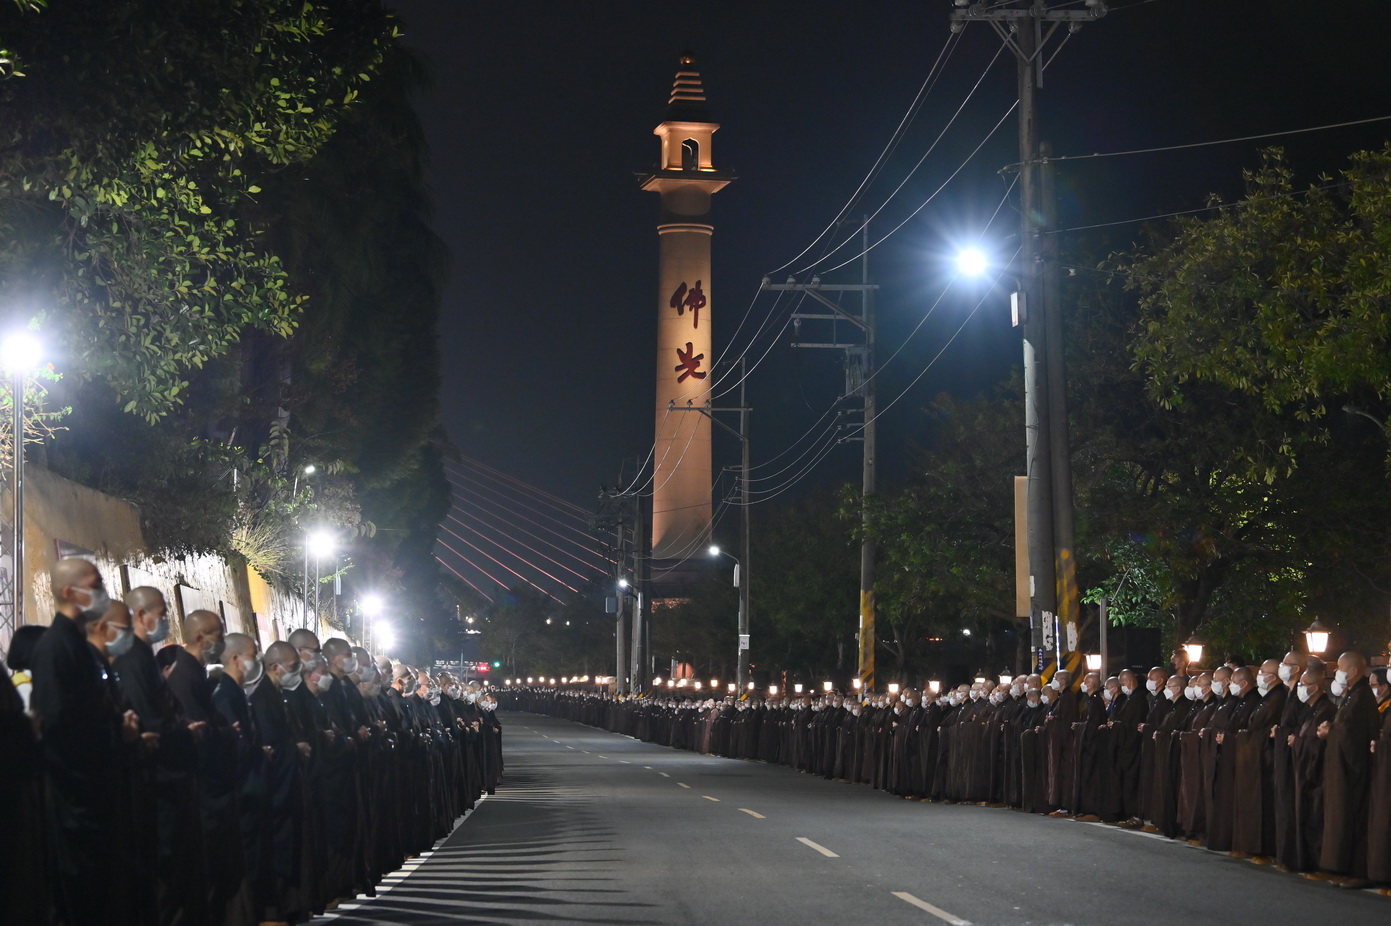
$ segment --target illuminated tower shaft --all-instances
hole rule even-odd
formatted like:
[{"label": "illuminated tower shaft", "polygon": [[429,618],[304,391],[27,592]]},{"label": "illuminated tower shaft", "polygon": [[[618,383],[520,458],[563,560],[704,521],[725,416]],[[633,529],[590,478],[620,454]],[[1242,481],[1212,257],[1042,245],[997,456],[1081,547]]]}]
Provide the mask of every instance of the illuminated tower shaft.
[{"label": "illuminated tower shaft", "polygon": [[656,428],[654,458],[652,557],[657,560],[686,558],[709,540],[712,510],[711,420],[702,414],[671,412],[671,406],[704,405],[709,401],[713,366],[710,197],[734,179],[730,173],[718,171],[712,165],[712,134],[720,127],[713,121],[692,56],[682,55],[664,121],[653,131],[661,139],[661,159],[658,169],[642,178],[642,189],[660,193],[656,406]]}]

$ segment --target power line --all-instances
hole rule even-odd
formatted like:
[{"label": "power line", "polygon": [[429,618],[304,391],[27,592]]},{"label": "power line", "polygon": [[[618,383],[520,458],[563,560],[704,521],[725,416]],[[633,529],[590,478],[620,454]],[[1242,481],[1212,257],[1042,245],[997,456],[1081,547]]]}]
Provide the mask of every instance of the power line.
[{"label": "power line", "polygon": [[[535,571],[572,592],[579,592],[576,588],[544,569],[536,563],[522,556],[483,532],[460,522],[460,526],[474,534],[484,543],[490,544],[506,555]],[[442,523],[441,528],[451,535],[482,553],[481,548],[476,547],[460,534]],[[523,580],[539,588],[539,584],[529,579]],[[501,565],[499,560],[493,559]]]},{"label": "power line", "polygon": [[[472,500],[473,495],[482,498],[484,503],[489,504],[493,507],[502,509],[502,517],[525,521],[571,545],[578,547],[589,556],[601,556],[592,547],[592,537],[588,538],[590,544],[583,544],[550,528],[546,525],[529,518],[515,510],[506,508],[497,502],[490,496],[484,496],[461,485],[452,485],[460,493],[455,496],[455,502],[465,501],[486,513],[491,519],[499,516],[487,511],[484,504]],[[590,560],[567,550],[554,543],[529,532],[523,531],[530,536],[547,544],[566,555],[586,565],[590,565]],[[460,496],[464,494],[470,495],[467,499]]]},{"label": "power line", "polygon": [[[494,601],[493,597],[480,589],[461,573],[446,562],[436,553],[434,556],[435,561],[452,573],[477,593],[490,603]],[[464,562],[469,562],[466,558]]]},{"label": "power line", "polygon": [[1061,156],[1041,159],[1046,162],[1075,161],[1130,156],[1190,149],[1297,135],[1380,122],[1391,121],[1391,116],[1382,116],[1302,128],[1215,140],[1081,155]]},{"label": "power line", "polygon": [[[502,529],[502,532],[509,542],[520,546],[532,553],[541,557],[558,568],[570,573],[582,581],[588,581],[595,576],[588,576],[568,566],[549,555],[533,547]],[[481,534],[482,532],[450,512],[446,517],[466,528]],[[469,515],[487,528],[498,530],[497,526],[489,523],[475,515]],[[594,572],[601,576],[606,573],[593,566]]]}]

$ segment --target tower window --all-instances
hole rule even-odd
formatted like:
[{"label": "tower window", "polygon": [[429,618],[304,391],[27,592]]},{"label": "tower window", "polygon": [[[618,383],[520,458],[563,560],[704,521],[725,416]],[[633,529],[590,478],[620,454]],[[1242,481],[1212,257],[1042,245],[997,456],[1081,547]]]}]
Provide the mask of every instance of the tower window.
[{"label": "tower window", "polygon": [[697,170],[699,167],[699,144],[694,138],[687,138],[682,143],[682,170]]}]

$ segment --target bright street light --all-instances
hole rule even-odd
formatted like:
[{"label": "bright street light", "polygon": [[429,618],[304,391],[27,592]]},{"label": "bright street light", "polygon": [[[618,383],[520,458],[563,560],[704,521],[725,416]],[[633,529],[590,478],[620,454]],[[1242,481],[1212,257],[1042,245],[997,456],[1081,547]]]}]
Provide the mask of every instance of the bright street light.
[{"label": "bright street light", "polygon": [[969,277],[977,277],[983,275],[988,268],[989,263],[986,254],[978,248],[966,248],[959,252],[956,259],[958,271],[961,275]]},{"label": "bright street light", "polygon": [[0,367],[11,374],[31,372],[42,363],[43,348],[37,337],[27,330],[21,330],[9,334],[0,345]]},{"label": "bright street light", "polygon": [[368,593],[363,595],[360,601],[360,607],[363,613],[369,617],[376,617],[383,613],[385,606],[385,602],[382,596],[376,593]]},{"label": "bright street light", "polygon": [[385,651],[391,650],[396,644],[396,636],[392,627],[387,624],[382,624],[374,627],[375,642],[378,648]]},{"label": "bright street light", "polygon": [[323,559],[334,555],[336,548],[336,539],[331,532],[325,529],[318,529],[309,533],[306,538],[306,551],[313,557],[317,559]]},{"label": "bright street light", "polygon": [[15,630],[23,625],[24,586],[26,577],[24,539],[24,490],[23,477],[25,421],[24,402],[27,374],[39,366],[42,360],[43,349],[38,339],[26,329],[9,334],[0,345],[0,364],[9,374],[12,393],[12,444],[11,477],[12,498],[10,547],[12,559],[12,607],[9,614],[0,618],[0,639],[8,640]]}]

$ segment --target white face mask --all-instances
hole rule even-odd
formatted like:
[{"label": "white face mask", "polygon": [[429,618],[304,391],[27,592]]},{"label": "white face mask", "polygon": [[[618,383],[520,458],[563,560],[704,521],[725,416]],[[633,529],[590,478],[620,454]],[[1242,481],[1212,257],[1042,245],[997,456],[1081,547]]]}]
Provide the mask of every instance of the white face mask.
[{"label": "white face mask", "polygon": [[1184,695],[1186,699],[1196,701],[1199,696],[1198,688],[1197,690],[1194,686],[1187,686],[1184,690]]},{"label": "white face mask", "polygon": [[1227,692],[1227,682],[1214,680],[1211,684],[1211,689],[1213,694],[1219,697],[1223,697]]},{"label": "white face mask", "polygon": [[325,672],[324,674],[317,676],[315,684],[316,688],[319,693],[325,693],[329,691],[333,684],[333,676]]},{"label": "white face mask", "polygon": [[1134,693],[1134,687],[1130,685],[1123,685],[1120,690],[1128,697]]},{"label": "white face mask", "polygon": [[1278,669],[1278,676],[1282,682],[1288,684],[1293,677],[1295,667],[1289,664],[1281,663]]},{"label": "white face mask", "polygon": [[73,590],[86,597],[88,603],[84,605],[79,604],[80,611],[83,617],[89,620],[96,620],[102,617],[110,607],[111,600],[104,586],[92,589],[74,587]]},{"label": "white face mask", "polygon": [[243,687],[252,687],[260,680],[264,673],[264,667],[262,661],[258,658],[253,657],[243,666]]},{"label": "white face mask", "polygon": [[1174,690],[1176,689],[1166,687],[1164,694],[1165,698],[1170,701],[1175,701],[1177,692]]},{"label": "white face mask", "polygon": [[1267,676],[1262,675],[1257,677],[1257,691],[1263,696],[1267,695],[1271,688],[1269,681]]},{"label": "white face mask", "polygon": [[1340,669],[1335,671],[1335,677],[1329,688],[1334,697],[1342,697],[1346,691],[1348,686],[1348,675],[1346,671]]},{"label": "white face mask", "polygon": [[1158,684],[1157,680],[1151,678],[1147,679],[1146,686],[1150,693],[1157,693],[1158,689]]},{"label": "white face mask", "polygon": [[1050,683],[1049,686],[1051,688],[1055,691],[1062,691],[1061,681],[1055,677]]},{"label": "white face mask", "polygon": [[298,689],[301,685],[303,680],[302,669],[297,670],[282,675],[280,683],[282,689],[288,691],[293,691]]},{"label": "white face mask", "polygon": [[1103,690],[1102,694],[1105,701],[1110,702],[1114,700],[1114,695],[1111,689],[1108,688]]},{"label": "white face mask", "polygon": [[1301,703],[1307,703],[1309,698],[1309,693],[1307,687],[1301,682],[1297,687],[1297,696]]}]

